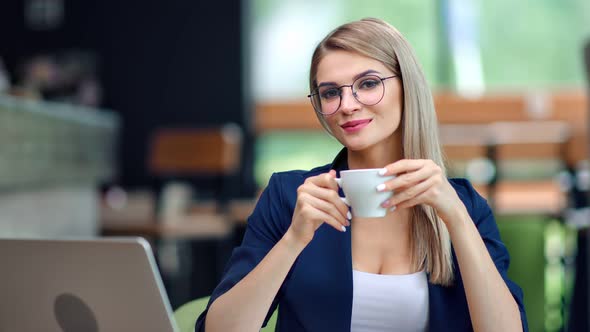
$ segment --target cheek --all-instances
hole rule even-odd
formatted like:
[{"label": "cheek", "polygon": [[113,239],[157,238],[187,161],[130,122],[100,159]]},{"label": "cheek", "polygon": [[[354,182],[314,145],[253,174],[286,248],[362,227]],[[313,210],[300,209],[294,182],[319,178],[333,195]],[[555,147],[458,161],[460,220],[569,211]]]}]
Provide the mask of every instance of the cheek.
[{"label": "cheek", "polygon": [[390,103],[379,110],[379,114],[382,119],[388,123],[392,123],[393,122],[398,123],[401,119],[401,110],[399,106],[394,104],[395,103]]},{"label": "cheek", "polygon": [[334,117],[327,117],[329,118],[324,118],[324,120],[330,130],[334,133],[336,128],[338,127],[336,118]]},{"label": "cheek", "polygon": [[398,109],[394,109],[396,110],[392,112],[391,110],[383,115],[381,123],[383,129],[389,131],[397,131],[401,126],[401,111]]}]

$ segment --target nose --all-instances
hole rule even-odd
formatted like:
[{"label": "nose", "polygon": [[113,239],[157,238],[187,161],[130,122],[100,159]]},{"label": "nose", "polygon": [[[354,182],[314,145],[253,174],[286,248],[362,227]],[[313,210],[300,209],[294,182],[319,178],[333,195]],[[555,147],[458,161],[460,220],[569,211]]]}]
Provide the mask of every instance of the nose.
[{"label": "nose", "polygon": [[351,87],[343,87],[341,91],[341,100],[340,111],[350,114],[351,113],[359,110],[361,106],[361,105],[355,97],[354,98],[353,92]]}]

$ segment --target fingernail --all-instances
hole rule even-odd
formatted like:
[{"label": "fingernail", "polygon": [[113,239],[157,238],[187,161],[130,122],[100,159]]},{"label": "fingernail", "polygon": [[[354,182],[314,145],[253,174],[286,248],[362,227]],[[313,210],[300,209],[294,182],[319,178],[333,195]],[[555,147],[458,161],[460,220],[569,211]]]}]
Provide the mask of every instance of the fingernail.
[{"label": "fingernail", "polygon": [[383,202],[382,201],[381,206],[385,208],[389,206],[389,200],[387,200]]},{"label": "fingernail", "polygon": [[346,220],[346,225],[347,227],[351,225],[351,224],[349,220]]},{"label": "fingernail", "polygon": [[383,191],[385,188],[385,184],[380,184],[376,187],[377,191]]},{"label": "fingernail", "polygon": [[351,212],[349,211],[348,210],[347,215],[348,220],[351,220],[352,218]]},{"label": "fingernail", "polygon": [[347,197],[341,197],[341,199],[346,205],[350,206],[350,204],[346,198]]},{"label": "fingernail", "polygon": [[389,209],[390,212],[394,212],[396,210],[396,206],[394,206]]},{"label": "fingernail", "polygon": [[346,227],[345,226],[341,226],[342,232],[346,232]]},{"label": "fingernail", "polygon": [[378,174],[382,176],[386,174],[387,173],[387,169],[385,168],[381,168],[383,169],[379,170]]}]

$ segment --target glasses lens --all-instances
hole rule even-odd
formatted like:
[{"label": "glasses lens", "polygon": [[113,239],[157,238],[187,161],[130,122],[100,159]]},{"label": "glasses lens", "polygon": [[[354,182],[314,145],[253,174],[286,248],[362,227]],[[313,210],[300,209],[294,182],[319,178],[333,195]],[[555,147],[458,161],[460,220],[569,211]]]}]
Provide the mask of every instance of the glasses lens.
[{"label": "glasses lens", "polygon": [[353,90],[354,94],[359,102],[365,105],[369,106],[374,105],[380,102],[384,94],[384,86],[382,81],[379,77],[375,76],[365,76],[356,80],[353,84]]},{"label": "glasses lens", "polygon": [[316,110],[323,114],[331,114],[335,113],[338,109],[340,104],[340,91],[338,87],[332,86],[326,86],[318,89],[316,97],[317,99],[316,103],[320,106]]},{"label": "glasses lens", "polygon": [[310,99],[313,107],[316,112],[322,113],[321,109],[321,105],[319,95],[316,93],[312,93]]}]

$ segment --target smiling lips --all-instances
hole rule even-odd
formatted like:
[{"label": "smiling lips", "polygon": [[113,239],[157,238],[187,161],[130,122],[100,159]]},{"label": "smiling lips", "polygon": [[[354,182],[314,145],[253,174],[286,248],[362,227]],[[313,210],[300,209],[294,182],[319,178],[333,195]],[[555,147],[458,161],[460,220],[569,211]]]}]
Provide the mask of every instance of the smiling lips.
[{"label": "smiling lips", "polygon": [[348,133],[352,133],[360,131],[363,128],[369,124],[372,120],[373,119],[362,119],[364,120],[359,120],[349,121],[341,125],[341,129],[342,128]]}]

